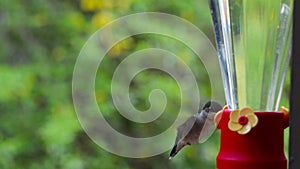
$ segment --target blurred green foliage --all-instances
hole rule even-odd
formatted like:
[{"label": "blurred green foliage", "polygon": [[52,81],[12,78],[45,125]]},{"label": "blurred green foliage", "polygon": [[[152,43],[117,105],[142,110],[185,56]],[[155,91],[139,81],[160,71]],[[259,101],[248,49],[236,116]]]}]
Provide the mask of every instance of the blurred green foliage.
[{"label": "blurred green foliage", "polygon": [[[132,159],[116,156],[102,149],[89,139],[79,124],[73,107],[71,90],[73,67],[81,48],[92,33],[112,20],[125,15],[138,12],[155,11],[173,14],[185,18],[197,26],[213,41],[213,32],[208,4],[206,0],[196,1],[120,0],[66,0],[62,1],[28,0],[1,0],[0,5],[0,23],[1,27],[0,62],[0,169],[20,168],[37,169],[43,168],[48,169],[60,168],[69,169],[78,169],[153,168],[214,168],[218,147],[218,133],[215,133],[211,139],[203,144],[185,148],[172,162],[167,159],[168,153],[145,159]],[[110,88],[111,76],[116,66],[132,51],[160,45],[171,51],[178,50],[180,56],[193,70],[197,75],[197,79],[204,100],[209,98],[210,88],[207,75],[202,64],[192,52],[186,49],[179,48],[164,37],[145,37],[148,35],[142,35],[124,40],[111,49],[103,63],[101,76],[97,76],[96,85],[96,97],[102,111],[110,123],[118,130],[133,133],[138,136],[150,136],[166,129],[172,119],[166,117],[146,126],[134,124],[119,116],[112,104],[110,96]],[[159,86],[164,90],[170,103],[167,108],[168,112],[177,112],[180,95],[175,82],[167,75],[150,70],[138,75],[134,80],[135,85],[131,90],[132,102],[138,109],[145,110],[149,106],[147,101],[150,90]]]}]

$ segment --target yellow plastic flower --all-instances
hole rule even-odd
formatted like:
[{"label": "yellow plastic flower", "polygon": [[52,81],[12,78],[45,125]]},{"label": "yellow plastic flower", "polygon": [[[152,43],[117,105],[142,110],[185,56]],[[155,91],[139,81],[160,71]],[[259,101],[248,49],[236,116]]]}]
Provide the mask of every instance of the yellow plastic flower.
[{"label": "yellow plastic flower", "polygon": [[251,129],[251,128],[255,127],[258,123],[258,119],[254,112],[251,108],[250,108],[247,107],[240,110],[235,110],[231,112],[230,116],[230,120],[228,124],[229,129],[232,131],[237,131],[238,133],[243,135],[249,133]]},{"label": "yellow plastic flower", "polygon": [[222,117],[222,114],[225,109],[228,109],[228,107],[229,106],[225,105],[222,110],[221,110],[215,114],[214,119],[215,125],[217,128]]},{"label": "yellow plastic flower", "polygon": [[289,109],[288,109],[283,106],[282,105],[281,110],[284,114],[285,116],[289,114]]}]

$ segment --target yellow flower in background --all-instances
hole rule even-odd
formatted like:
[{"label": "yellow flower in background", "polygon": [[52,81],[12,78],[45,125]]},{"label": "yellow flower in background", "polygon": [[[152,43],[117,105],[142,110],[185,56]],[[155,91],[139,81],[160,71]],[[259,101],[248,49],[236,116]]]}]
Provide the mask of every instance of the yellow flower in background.
[{"label": "yellow flower in background", "polygon": [[115,47],[114,45],[112,49],[111,47],[111,49],[108,53],[109,56],[113,58],[119,56],[121,53],[122,49],[120,44],[116,44]]},{"label": "yellow flower in background", "polygon": [[132,0],[116,0],[114,5],[115,5],[118,10],[123,11],[128,11],[130,7],[131,4],[133,3]]},{"label": "yellow flower in background", "polygon": [[[115,1],[111,0],[81,0],[81,4],[80,5],[81,9],[83,9],[85,11],[90,11],[88,12],[96,11],[102,9],[111,9],[117,5]],[[125,2],[120,2],[123,3]]]},{"label": "yellow flower in background", "polygon": [[183,18],[191,22],[195,21],[194,20],[194,13],[191,11],[182,11],[181,16]]},{"label": "yellow flower in background", "polygon": [[85,11],[95,11],[99,9],[103,8],[103,1],[101,0],[81,0],[80,6],[82,10],[83,9]]},{"label": "yellow flower in background", "polygon": [[235,110],[231,112],[230,116],[230,120],[228,124],[229,129],[233,131],[237,131],[240,134],[246,134],[250,132],[251,128],[255,127],[258,123],[258,119],[254,112],[251,108],[250,108],[247,107],[240,110]]},{"label": "yellow flower in background", "polygon": [[124,50],[128,50],[132,47],[133,41],[134,40],[130,37],[128,38],[123,40],[112,47],[108,54],[111,57],[116,57],[120,55],[123,49]]},{"label": "yellow flower in background", "polygon": [[114,17],[113,17],[112,13],[106,12],[99,12],[93,16],[92,21],[92,25],[97,28],[97,29],[102,27],[113,20]]},{"label": "yellow flower in background", "polygon": [[115,6],[115,2],[112,0],[103,0],[103,8],[107,9],[111,9]]}]

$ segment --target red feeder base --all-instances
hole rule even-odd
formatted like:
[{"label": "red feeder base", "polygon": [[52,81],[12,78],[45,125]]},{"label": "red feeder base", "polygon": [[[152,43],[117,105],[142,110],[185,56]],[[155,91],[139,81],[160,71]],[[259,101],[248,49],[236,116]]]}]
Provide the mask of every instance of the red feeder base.
[{"label": "red feeder base", "polygon": [[224,109],[221,120],[218,127],[221,131],[220,151],[217,157],[217,169],[287,169],[287,160],[284,154],[284,128],[286,128],[288,119],[284,115],[282,112],[255,112],[255,113],[259,120],[258,124],[248,133],[244,135],[241,135],[234,131],[231,131],[228,127],[228,123],[230,119],[230,110]]}]

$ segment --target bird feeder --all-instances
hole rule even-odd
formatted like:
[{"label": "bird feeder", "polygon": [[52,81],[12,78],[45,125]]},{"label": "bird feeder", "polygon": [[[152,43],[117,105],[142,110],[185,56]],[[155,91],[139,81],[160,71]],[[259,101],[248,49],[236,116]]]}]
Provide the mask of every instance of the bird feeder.
[{"label": "bird feeder", "polygon": [[292,18],[293,1],[269,0],[211,0],[210,2],[219,58],[226,98],[227,106],[215,116],[215,121],[221,132],[220,149],[216,163],[218,169],[287,169],[287,162],[284,152],[284,130],[288,125],[288,109],[279,106],[286,72],[288,68],[290,55]]}]

